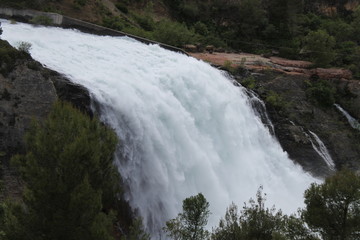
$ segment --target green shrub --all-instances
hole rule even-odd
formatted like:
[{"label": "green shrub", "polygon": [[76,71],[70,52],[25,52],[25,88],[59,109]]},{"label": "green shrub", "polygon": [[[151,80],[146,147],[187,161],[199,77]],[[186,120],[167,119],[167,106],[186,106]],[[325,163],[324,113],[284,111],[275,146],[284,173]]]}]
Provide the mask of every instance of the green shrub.
[{"label": "green shrub", "polygon": [[310,55],[311,60],[313,61],[316,66],[326,67],[335,59],[335,55],[334,48],[336,42],[334,37],[329,35],[326,31],[322,30],[317,30],[319,31],[313,31],[311,32],[304,38],[305,42],[305,49]]},{"label": "green shrub", "polygon": [[116,16],[114,17],[104,17],[103,20],[103,26],[106,27],[116,30],[120,31],[124,28],[124,24],[121,18]]},{"label": "green shrub", "polygon": [[45,26],[51,25],[53,24],[53,20],[50,17],[46,16],[38,16],[34,17],[34,18],[30,20],[30,23],[37,25],[47,25]]},{"label": "green shrub", "polygon": [[155,28],[155,23],[151,16],[146,15],[142,16],[143,15],[134,15],[134,17],[136,21],[140,26],[142,28],[146,31],[153,31]]},{"label": "green shrub", "polygon": [[287,107],[288,105],[288,103],[284,100],[282,96],[272,90],[268,92],[266,98],[265,97],[265,102],[269,104],[276,109],[281,110]]},{"label": "green shrub", "polygon": [[18,45],[17,48],[18,50],[22,52],[27,53],[29,54],[30,52],[31,47],[32,47],[31,43],[26,42],[22,41],[23,42],[20,42],[16,45]]},{"label": "green shrub", "polygon": [[141,28],[131,27],[127,27],[123,29],[123,32],[127,32],[126,33],[141,37],[153,40],[156,40],[153,35],[153,32],[145,31],[145,30]]},{"label": "green shrub", "polygon": [[303,218],[309,227],[313,232],[321,235],[322,239],[341,239],[345,240],[356,239],[360,239],[360,210],[360,178],[356,173],[346,169],[337,172],[324,180],[326,181],[320,184],[316,183],[312,183],[310,187],[305,191],[304,198],[304,202],[306,206],[302,213]]},{"label": "green shrub", "polygon": [[129,12],[128,8],[123,3],[119,2],[118,2],[116,3],[115,4],[116,8],[122,12],[126,14]]},{"label": "green shrub", "polygon": [[205,24],[202,22],[199,21],[194,24],[194,28],[195,32],[201,35],[206,36],[209,34],[209,31],[206,25],[207,24]]},{"label": "green shrub", "polygon": [[5,221],[5,230],[10,239],[22,239],[26,240],[35,239],[76,239],[99,240],[109,240],[113,239],[111,232],[114,215],[109,210],[118,192],[119,177],[113,162],[113,157],[117,140],[116,135],[109,129],[104,126],[95,118],[91,119],[66,103],[57,102],[45,121],[34,123],[26,136],[26,155],[17,156],[12,159],[12,163],[17,166],[25,184],[25,189],[23,195],[23,204],[15,211],[10,209],[12,221]]},{"label": "green shrub", "polygon": [[88,0],[74,0],[74,3],[79,5],[82,6],[82,7],[86,5],[87,1]]},{"label": "green shrub", "polygon": [[171,45],[179,47],[181,47],[186,44],[193,43],[193,42],[195,38],[195,34],[193,31],[189,30],[185,24],[181,24],[177,22],[173,22],[168,20],[164,20],[157,23],[156,28],[154,32],[154,37],[157,41]]},{"label": "green shrub", "polygon": [[307,86],[306,93],[308,98],[319,105],[325,107],[331,107],[335,102],[335,96],[336,90],[328,81],[324,80],[318,80],[314,82],[307,82]]},{"label": "green shrub", "polygon": [[256,85],[256,81],[254,77],[252,76],[251,76],[244,78],[241,82],[241,84],[247,88],[251,89],[255,89]]},{"label": "green shrub", "polygon": [[0,41],[0,64],[1,62],[0,69],[0,73],[5,76],[14,68],[17,60],[28,57],[28,54],[24,54],[24,52],[21,52],[11,46],[7,41],[1,40]]},{"label": "green shrub", "polygon": [[233,66],[233,62],[229,60],[225,60],[223,65],[224,69],[232,74],[234,74],[236,69],[237,68]]}]

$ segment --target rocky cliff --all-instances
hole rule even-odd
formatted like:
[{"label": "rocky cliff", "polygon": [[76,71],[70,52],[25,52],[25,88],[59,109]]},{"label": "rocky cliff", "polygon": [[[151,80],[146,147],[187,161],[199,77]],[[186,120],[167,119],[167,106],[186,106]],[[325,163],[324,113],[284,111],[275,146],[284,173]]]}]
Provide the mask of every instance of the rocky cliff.
[{"label": "rocky cliff", "polygon": [[[360,108],[359,100],[360,96],[359,86],[360,80],[333,79],[321,80],[315,76],[299,75],[293,75],[271,70],[250,71],[246,71],[236,77],[239,82],[249,87],[259,94],[266,103],[268,112],[274,125],[276,136],[285,151],[287,151],[290,157],[301,165],[307,170],[318,176],[327,176],[331,171],[325,161],[314,148],[312,144],[316,144],[316,140],[313,133],[319,137],[327,148],[334,162],[337,170],[344,166],[358,170],[360,169],[360,131],[353,129],[342,114],[333,106],[332,101],[339,103],[343,106],[356,117]],[[325,93],[325,95],[321,102],[320,95]],[[323,90],[329,88],[329,92]],[[327,104],[328,97],[330,102]]]},{"label": "rocky cliff", "polygon": [[301,165],[307,170],[318,176],[325,176],[332,172],[321,156],[317,153],[313,146],[316,142],[312,133],[316,134],[328,149],[337,169],[346,166],[353,169],[360,170],[360,132],[352,128],[345,117],[339,112],[333,104],[338,103],[355,118],[360,120],[360,81],[353,79],[350,70],[335,68],[311,68],[312,62],[285,59],[277,57],[267,57],[253,54],[241,53],[224,53],[215,52],[211,53],[190,53],[194,57],[209,62],[214,65],[233,73],[236,79],[244,86],[258,93],[265,102],[275,129],[275,134],[283,148],[293,160]]},{"label": "rocky cliff", "polygon": [[9,165],[9,160],[13,155],[24,151],[24,135],[31,125],[31,121],[44,119],[57,99],[69,101],[82,110],[91,113],[90,108],[90,98],[87,90],[80,86],[73,84],[63,76],[42,66],[41,64],[35,61],[25,52],[18,51],[10,46],[7,42],[1,40],[0,65],[0,144],[1,160],[3,167],[3,178],[5,181],[5,195],[19,193],[17,181]]}]

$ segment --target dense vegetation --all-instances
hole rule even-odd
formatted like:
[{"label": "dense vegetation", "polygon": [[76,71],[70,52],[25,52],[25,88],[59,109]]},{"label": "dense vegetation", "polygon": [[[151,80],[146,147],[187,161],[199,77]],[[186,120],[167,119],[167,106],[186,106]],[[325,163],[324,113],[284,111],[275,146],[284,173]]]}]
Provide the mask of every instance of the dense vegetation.
[{"label": "dense vegetation", "polygon": [[[344,67],[350,69],[356,78],[360,78],[360,12],[359,1],[341,0],[317,0],[313,1],[283,0],[210,0],[206,1],[190,0],[114,0],[115,5],[122,14],[115,16],[106,8],[100,0],[73,0],[72,7],[80,12],[88,6],[92,6],[93,10],[101,17],[98,23],[107,27],[145,37],[182,48],[186,44],[195,44],[200,51],[207,45],[213,45],[220,49],[268,54],[278,54],[285,58],[312,60],[316,66],[325,67],[331,66]],[[65,1],[58,0],[46,1],[42,0],[0,0],[0,5],[22,8],[33,8],[58,12],[66,14],[59,6]],[[166,8],[165,12],[159,13],[158,8]]]},{"label": "dense vegetation", "polygon": [[290,216],[282,213],[281,210],[276,210],[275,207],[269,208],[265,206],[266,197],[262,192],[262,188],[259,189],[255,199],[250,199],[249,203],[244,205],[240,212],[235,204],[231,204],[227,210],[223,219],[221,219],[218,227],[213,228],[211,236],[205,229],[206,222],[209,215],[209,204],[202,194],[185,199],[183,203],[183,212],[179,214],[177,218],[168,221],[165,230],[172,239],[183,240],[200,240],[204,239],[221,240],[322,240],[354,240],[360,238],[360,177],[350,171],[345,169],[326,179],[326,181],[322,184],[313,183],[305,193],[305,208]]},{"label": "dense vegetation", "polygon": [[[208,43],[224,49],[249,52],[269,54],[276,52],[281,56],[294,59],[304,59],[313,61],[315,65],[323,67],[334,66],[345,67],[353,71],[355,77],[360,77],[360,49],[359,44],[360,8],[346,10],[345,5],[348,1],[327,1],[323,0],[311,1],[283,0],[244,0],[240,1],[218,0],[201,1],[193,0],[162,0],[169,10],[172,20],[166,20],[154,21],[156,16],[152,13],[154,1],[147,0],[121,1],[121,10],[134,17],[139,26],[134,26],[115,18],[111,18],[104,21],[104,25],[140,35],[180,47],[186,44],[193,44],[198,45],[200,50]],[[135,11],[128,11],[140,6],[146,9],[139,14]]]},{"label": "dense vegetation", "polygon": [[22,202],[16,203],[8,201],[2,204],[0,228],[4,235],[2,239],[69,239],[92,239],[97,240],[102,239],[107,240],[111,239],[112,222],[115,215],[110,210],[113,205],[119,190],[119,178],[112,161],[117,139],[114,133],[105,127],[96,119],[91,120],[85,115],[65,103],[56,103],[53,109],[44,123],[34,123],[32,128],[26,137],[26,155],[13,157],[13,162],[18,168],[25,185]]}]

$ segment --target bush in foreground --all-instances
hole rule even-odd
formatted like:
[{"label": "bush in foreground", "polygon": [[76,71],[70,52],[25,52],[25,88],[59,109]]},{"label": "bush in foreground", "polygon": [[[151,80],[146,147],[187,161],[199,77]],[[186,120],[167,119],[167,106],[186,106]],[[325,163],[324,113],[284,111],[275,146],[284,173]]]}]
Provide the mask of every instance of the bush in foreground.
[{"label": "bush in foreground", "polygon": [[34,123],[31,130],[26,137],[26,155],[16,157],[13,161],[18,167],[25,184],[22,204],[3,204],[3,220],[0,224],[0,231],[4,231],[5,239],[17,240],[35,239],[72,240],[78,239],[109,240],[113,239],[111,232],[114,214],[107,210],[110,199],[114,199],[117,191],[118,176],[112,162],[114,152],[117,141],[115,134],[109,129],[105,127],[96,119],[91,119],[66,103],[57,102],[44,123]]}]

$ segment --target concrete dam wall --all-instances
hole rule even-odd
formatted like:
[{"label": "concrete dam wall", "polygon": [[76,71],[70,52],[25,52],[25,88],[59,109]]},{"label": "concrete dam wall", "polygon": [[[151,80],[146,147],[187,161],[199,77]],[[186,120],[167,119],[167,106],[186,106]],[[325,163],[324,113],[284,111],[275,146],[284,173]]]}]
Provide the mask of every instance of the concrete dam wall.
[{"label": "concrete dam wall", "polygon": [[21,10],[9,8],[0,8],[0,18],[13,19],[24,22],[28,22],[36,17],[44,16],[52,20],[52,25],[58,26],[66,28],[75,28],[81,30],[81,31],[99,35],[120,36],[127,36],[135,39],[146,44],[155,44],[160,46],[163,48],[188,55],[185,51],[179,48],[137,36],[108,28],[66,16],[60,14],[47,12],[43,12],[34,10]]}]

